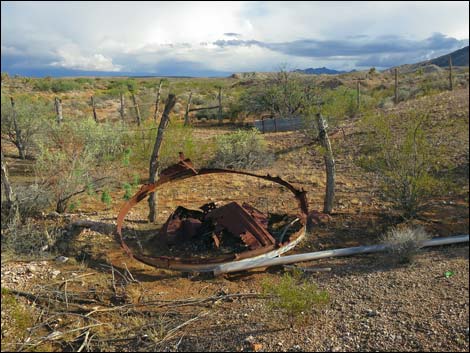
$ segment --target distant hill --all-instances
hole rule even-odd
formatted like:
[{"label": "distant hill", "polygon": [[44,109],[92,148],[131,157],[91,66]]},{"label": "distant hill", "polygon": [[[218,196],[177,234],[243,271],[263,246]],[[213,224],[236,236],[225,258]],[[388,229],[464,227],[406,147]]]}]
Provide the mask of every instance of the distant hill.
[{"label": "distant hill", "polygon": [[338,71],[333,69],[329,69],[325,67],[320,67],[322,68],[316,68],[298,69],[292,71],[294,72],[306,74],[310,74],[317,75],[323,74],[332,75],[345,73],[348,71]]},{"label": "distant hill", "polygon": [[[452,61],[453,66],[469,66],[469,46],[467,46],[463,48],[458,50],[451,53],[450,54]],[[442,67],[447,67],[449,63],[449,54],[433,59],[426,62],[425,63],[429,64],[433,64]]]},{"label": "distant hill", "polygon": [[[452,58],[452,62],[453,66],[469,66],[469,46],[460,49],[453,52],[433,59],[420,62],[413,64],[407,64],[401,65],[397,67],[401,73],[408,73],[413,72],[419,69],[425,70],[425,72],[438,71],[443,67],[448,67],[449,61],[449,54]],[[395,67],[389,68],[391,69],[384,70],[384,72],[392,72]]]}]

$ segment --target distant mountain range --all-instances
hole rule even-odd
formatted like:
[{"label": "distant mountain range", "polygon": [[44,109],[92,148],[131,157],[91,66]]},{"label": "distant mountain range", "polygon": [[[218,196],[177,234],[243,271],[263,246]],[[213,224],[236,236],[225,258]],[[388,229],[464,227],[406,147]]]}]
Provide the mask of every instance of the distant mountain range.
[{"label": "distant mountain range", "polygon": [[453,52],[428,61],[423,62],[420,64],[433,64],[442,67],[447,67],[449,64],[449,54],[452,59],[452,66],[469,66],[469,45],[463,48]]},{"label": "distant mountain range", "polygon": [[332,75],[346,73],[349,71],[340,71],[332,69],[329,69],[325,67],[320,67],[322,68],[316,68],[298,69],[293,70],[293,72],[295,72],[305,74],[311,74],[316,75],[323,74]]},{"label": "distant mountain range", "polygon": [[412,64],[406,64],[384,70],[383,72],[390,73],[396,68],[402,73],[408,73],[413,72],[419,69],[425,70],[426,72],[437,71],[443,70],[441,68],[449,66],[449,56],[451,56],[453,66],[469,66],[469,46],[466,46],[451,53],[443,55],[439,57],[432,59]]}]

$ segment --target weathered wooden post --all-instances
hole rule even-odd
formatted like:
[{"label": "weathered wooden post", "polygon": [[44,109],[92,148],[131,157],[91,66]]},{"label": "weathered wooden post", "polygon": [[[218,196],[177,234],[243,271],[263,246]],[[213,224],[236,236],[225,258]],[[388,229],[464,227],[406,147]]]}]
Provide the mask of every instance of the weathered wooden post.
[{"label": "weathered wooden post", "polygon": [[189,117],[189,111],[191,103],[192,97],[192,91],[190,91],[189,97],[187,103],[185,115],[184,121],[184,125],[186,126],[190,124]]},{"label": "weathered wooden post", "polygon": [[91,103],[93,112],[93,116],[96,123],[98,123],[98,120],[96,110],[94,98],[95,97],[91,96]]},{"label": "weathered wooden post", "polygon": [[452,72],[453,74],[452,69],[453,71],[452,63],[452,59],[450,54],[449,57],[449,78],[450,86],[450,90],[453,91],[453,81]]},{"label": "weathered wooden post", "polygon": [[155,107],[154,115],[154,119],[155,123],[157,122],[157,118],[159,113],[159,104],[161,92],[161,89],[163,80],[160,80],[160,81],[157,93]]},{"label": "weathered wooden post", "polygon": [[218,109],[218,121],[220,125],[222,122],[222,101],[221,92],[222,88],[223,87],[219,86],[218,101],[219,106]]},{"label": "weathered wooden post", "polygon": [[[16,224],[19,219],[19,212],[18,205],[15,193],[14,193],[9,180],[8,171],[5,158],[3,152],[3,148],[1,151],[1,178],[2,188],[1,188],[4,193],[6,201],[6,207],[8,211],[8,222],[12,224]],[[3,224],[3,218],[2,221]]]},{"label": "weathered wooden post", "polygon": [[394,71],[395,82],[394,93],[394,103],[397,104],[398,104],[398,68],[395,68]]},{"label": "weathered wooden post", "polygon": [[63,121],[62,108],[61,99],[60,99],[57,97],[55,97],[55,101],[56,119],[58,124],[59,124]]},{"label": "weathered wooden post", "polygon": [[132,97],[134,106],[136,113],[137,125],[140,126],[141,124],[141,119],[139,106],[136,99],[135,95],[132,91]]},{"label": "weathered wooden post", "polygon": [[[169,94],[165,106],[159,125],[155,142],[152,154],[150,161],[149,172],[149,183],[154,183],[157,181],[159,165],[159,153],[160,147],[162,143],[163,138],[163,134],[167,125],[169,121],[169,115],[174,106],[176,102],[176,96],[173,94]],[[155,192],[150,194],[148,198],[149,210],[148,220],[151,222],[155,222],[156,218],[156,212],[157,196]]]},{"label": "weathered wooden post", "polygon": [[327,182],[326,185],[326,193],[324,201],[324,207],[323,212],[327,214],[331,213],[333,208],[335,192],[335,161],[333,155],[330,141],[327,132],[327,125],[320,112],[316,114],[317,121],[319,132],[319,137],[321,144],[325,150],[324,152],[324,156],[326,171]]},{"label": "weathered wooden post", "polygon": [[359,112],[360,108],[360,81],[361,80],[357,79],[356,87],[357,95],[357,109]]},{"label": "weathered wooden post", "polygon": [[125,113],[124,100],[123,92],[120,92],[120,116],[122,121],[124,121],[125,117]]}]

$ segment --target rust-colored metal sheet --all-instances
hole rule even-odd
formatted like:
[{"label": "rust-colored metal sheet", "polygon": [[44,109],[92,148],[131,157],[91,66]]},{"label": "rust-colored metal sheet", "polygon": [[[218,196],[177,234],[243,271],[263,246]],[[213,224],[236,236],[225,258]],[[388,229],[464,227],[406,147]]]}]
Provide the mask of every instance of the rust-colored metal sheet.
[{"label": "rust-colored metal sheet", "polygon": [[267,246],[274,245],[276,241],[267,230],[267,227],[265,227],[254,218],[250,214],[247,210],[236,202],[232,202],[224,206],[216,209],[209,213],[206,218],[213,220],[216,224],[221,225],[234,235],[240,236],[244,243],[252,250]]},{"label": "rust-colored metal sheet", "polygon": [[[265,176],[247,172],[223,169],[201,169],[197,171],[190,160],[180,156],[180,161],[161,172],[159,179],[156,183],[143,185],[135,195],[122,206],[117,218],[117,230],[118,240],[122,247],[129,256],[153,267],[173,269],[181,271],[207,271],[222,263],[237,261],[272,253],[277,255],[281,253],[283,248],[290,249],[289,243],[297,243],[299,238],[304,235],[304,228],[308,213],[308,205],[305,191],[298,189],[291,184],[279,177],[274,177],[269,174]],[[201,207],[205,216],[217,221],[234,234],[238,232],[244,243],[248,246],[248,250],[238,253],[226,254],[203,259],[196,257],[187,257],[149,256],[133,252],[124,241],[122,234],[122,228],[125,216],[131,208],[163,184],[192,177],[210,174],[238,174],[262,179],[280,184],[292,192],[299,205],[299,218],[303,227],[298,231],[290,235],[286,241],[279,244],[267,230],[267,218],[259,211],[247,204],[240,205],[236,203],[229,204],[218,208],[212,202]],[[183,237],[189,238],[197,232],[198,223],[189,218],[185,220],[168,220],[162,228],[162,232],[173,232],[175,239],[184,232]],[[243,226],[239,226],[229,219],[235,215],[241,222]],[[215,235],[214,244],[216,248],[220,245],[220,239]]]}]

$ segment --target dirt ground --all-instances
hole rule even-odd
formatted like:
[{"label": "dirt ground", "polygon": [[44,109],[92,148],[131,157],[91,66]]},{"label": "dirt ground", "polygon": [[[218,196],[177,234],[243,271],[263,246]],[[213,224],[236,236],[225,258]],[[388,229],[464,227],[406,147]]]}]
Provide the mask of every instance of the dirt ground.
[{"label": "dirt ground", "polygon": [[[469,351],[469,245],[455,245],[422,250],[413,263],[406,265],[393,264],[385,254],[325,259],[297,266],[327,269],[322,272],[305,272],[304,278],[329,293],[329,303],[306,312],[295,322],[269,306],[269,301],[260,295],[263,282],[279,280],[286,268],[277,267],[213,278],[206,275],[189,275],[150,267],[128,258],[113,238],[116,215],[122,203],[116,202],[108,209],[85,199],[76,213],[67,217],[57,217],[57,222],[68,226],[65,239],[57,253],[70,259],[63,263],[54,259],[23,262],[16,259],[2,260],[2,303],[6,300],[14,305],[2,306],[2,351],[15,350],[150,351],[254,351]],[[337,202],[331,221],[318,226],[292,253],[297,253],[377,243],[383,232],[400,221],[390,206],[382,201],[377,180],[359,169],[353,161],[357,155],[357,122],[351,119],[331,137],[337,152]],[[152,236],[177,205],[196,208],[209,201],[245,201],[266,212],[278,211],[296,213],[296,203],[289,193],[271,183],[236,175],[198,177],[179,182],[159,193],[159,211],[157,226],[146,223],[146,201],[132,209],[125,221],[125,235],[131,238]],[[321,210],[325,184],[323,158],[309,143],[308,139],[297,131],[265,135],[277,159],[274,165],[257,173],[277,175],[306,190],[311,209]],[[468,186],[446,197],[433,200],[422,217],[410,224],[419,224],[435,237],[469,233]],[[442,93],[433,114],[456,110],[468,123],[468,89],[454,94]],[[96,226],[72,228],[71,223],[79,220],[95,221]],[[24,308],[30,308],[29,321],[23,318]],[[196,128],[195,133],[203,135],[205,130]]]}]

